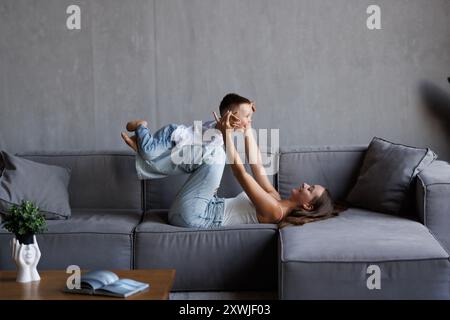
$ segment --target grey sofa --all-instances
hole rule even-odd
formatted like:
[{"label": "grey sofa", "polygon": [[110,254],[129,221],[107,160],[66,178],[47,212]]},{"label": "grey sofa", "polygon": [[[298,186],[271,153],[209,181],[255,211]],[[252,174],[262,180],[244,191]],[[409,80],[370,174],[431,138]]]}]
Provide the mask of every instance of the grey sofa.
[{"label": "grey sofa", "polygon": [[[273,224],[243,225],[207,230],[189,229],[172,226],[167,223],[167,211],[175,195],[188,176],[183,175],[143,182],[136,178],[133,154],[118,152],[63,153],[23,154],[28,159],[71,168],[70,198],[73,216],[68,220],[48,220],[48,231],[37,238],[43,253],[39,269],[62,269],[74,263],[85,269],[176,268],[176,276],[173,291],[181,292],[204,291],[278,291],[279,299],[450,299],[450,164],[437,160],[415,180],[416,193],[410,200],[414,205],[409,217],[398,217],[351,207],[334,218],[301,226],[287,227],[280,230]],[[303,181],[326,185],[336,199],[344,199],[355,180],[367,146],[350,147],[282,148],[274,158],[279,169],[277,174],[270,177],[283,197],[287,197],[291,189]],[[10,234],[0,229],[0,269],[14,269],[9,247]],[[233,178],[230,168],[226,167],[219,196],[232,197],[242,190]],[[381,289],[367,289],[367,266],[376,265],[381,271]]]}]

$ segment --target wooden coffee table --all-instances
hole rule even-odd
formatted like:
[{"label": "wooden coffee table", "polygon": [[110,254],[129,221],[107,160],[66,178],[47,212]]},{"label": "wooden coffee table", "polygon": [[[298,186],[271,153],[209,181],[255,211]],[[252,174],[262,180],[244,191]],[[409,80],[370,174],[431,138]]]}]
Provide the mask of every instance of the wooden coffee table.
[{"label": "wooden coffee table", "polygon": [[41,277],[41,281],[23,284],[16,282],[16,271],[0,271],[0,300],[118,300],[165,300],[169,298],[169,293],[172,287],[175,276],[175,269],[140,269],[138,270],[110,270],[122,278],[128,278],[142,282],[149,283],[149,288],[141,292],[126,298],[118,298],[105,296],[64,293],[62,290],[66,285],[67,278],[71,275],[63,271],[38,271]]}]

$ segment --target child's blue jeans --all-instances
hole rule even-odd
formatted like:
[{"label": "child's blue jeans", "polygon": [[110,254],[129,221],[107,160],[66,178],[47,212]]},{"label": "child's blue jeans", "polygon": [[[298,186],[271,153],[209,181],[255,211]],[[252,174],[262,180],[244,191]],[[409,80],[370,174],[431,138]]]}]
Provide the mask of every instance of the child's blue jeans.
[{"label": "child's blue jeans", "polygon": [[[224,207],[224,199],[217,197],[217,193],[223,173],[226,159],[226,155],[223,146],[193,145],[183,147],[184,158],[182,163],[175,163],[171,154],[175,146],[170,137],[178,125],[170,124],[156,131],[152,136],[147,127],[139,126],[135,132],[138,146],[137,167],[139,177],[155,178],[184,173],[191,175],[178,192],[169,211],[169,222],[174,225],[182,227],[207,228],[219,227],[222,222]],[[146,166],[138,165],[138,157],[142,163],[146,162]]]}]

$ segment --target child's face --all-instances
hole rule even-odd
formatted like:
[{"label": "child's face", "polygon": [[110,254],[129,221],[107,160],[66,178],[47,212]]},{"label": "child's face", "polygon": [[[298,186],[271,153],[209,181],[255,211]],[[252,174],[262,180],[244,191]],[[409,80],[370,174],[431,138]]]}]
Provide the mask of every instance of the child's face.
[{"label": "child's face", "polygon": [[250,126],[251,126],[252,118],[253,113],[255,112],[255,108],[253,104],[252,104],[243,103],[233,108],[233,110],[232,110],[236,116],[240,119],[241,123],[240,129],[241,128],[245,128],[245,129]]}]

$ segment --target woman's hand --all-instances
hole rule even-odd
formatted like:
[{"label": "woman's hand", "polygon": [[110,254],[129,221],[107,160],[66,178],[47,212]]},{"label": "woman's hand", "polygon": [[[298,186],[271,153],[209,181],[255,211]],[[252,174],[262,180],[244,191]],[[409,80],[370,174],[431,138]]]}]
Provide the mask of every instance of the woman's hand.
[{"label": "woman's hand", "polygon": [[222,133],[224,135],[226,134],[227,130],[235,130],[235,129],[240,127],[240,120],[235,114],[230,111],[229,111],[225,113],[225,115],[221,118],[220,119],[214,111],[213,114],[217,123],[217,124],[216,128],[219,129]]}]

